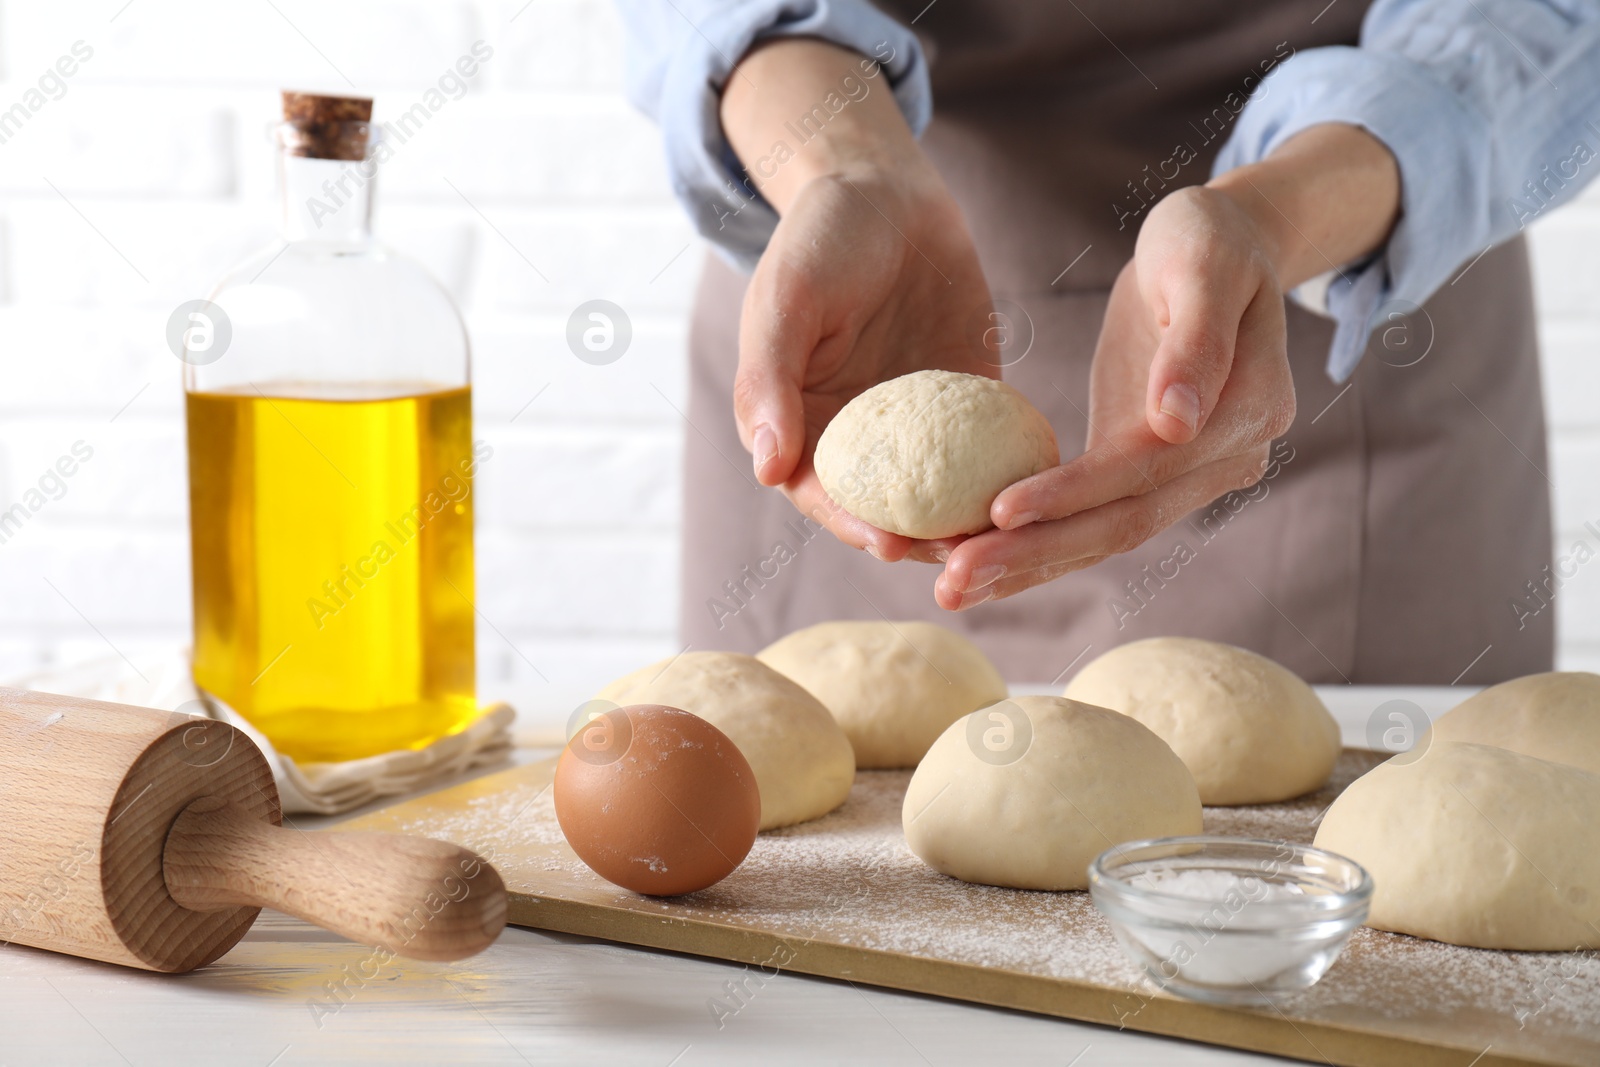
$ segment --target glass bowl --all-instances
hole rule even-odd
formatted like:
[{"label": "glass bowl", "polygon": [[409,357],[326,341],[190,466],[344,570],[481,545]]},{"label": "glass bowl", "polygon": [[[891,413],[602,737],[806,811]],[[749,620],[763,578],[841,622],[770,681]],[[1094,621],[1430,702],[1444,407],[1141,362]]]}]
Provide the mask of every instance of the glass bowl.
[{"label": "glass bowl", "polygon": [[1230,1004],[1267,1004],[1275,996],[1306,989],[1320,979],[1367,916],[1374,885],[1369,873],[1353,861],[1328,851],[1282,841],[1190,835],[1131,842],[1103,852],[1089,867],[1090,893],[1125,951],[1160,989],[1197,1000]]}]

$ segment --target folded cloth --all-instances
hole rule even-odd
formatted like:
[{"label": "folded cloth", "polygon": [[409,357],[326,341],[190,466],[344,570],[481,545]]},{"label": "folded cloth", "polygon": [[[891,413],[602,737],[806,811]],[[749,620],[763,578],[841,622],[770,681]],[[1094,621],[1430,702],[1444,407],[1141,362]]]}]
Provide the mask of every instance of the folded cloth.
[{"label": "folded cloth", "polygon": [[509,704],[494,704],[465,729],[417,750],[402,750],[339,763],[299,763],[275,750],[270,741],[232,709],[196,690],[186,653],[137,664],[116,656],[64,667],[43,669],[5,683],[15,687],[205,716],[227,722],[245,732],[261,750],[272,768],[284,813],[340,814],[380,798],[419,791],[469,770],[509,761],[512,746],[510,728],[516,714]]}]

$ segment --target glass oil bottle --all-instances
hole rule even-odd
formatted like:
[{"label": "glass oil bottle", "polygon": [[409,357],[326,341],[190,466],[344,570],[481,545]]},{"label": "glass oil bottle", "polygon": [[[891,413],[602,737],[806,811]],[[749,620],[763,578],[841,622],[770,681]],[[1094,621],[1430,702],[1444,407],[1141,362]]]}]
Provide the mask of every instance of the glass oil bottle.
[{"label": "glass oil bottle", "polygon": [[284,93],[284,123],[276,129],[283,239],[230,271],[209,299],[232,330],[224,351],[185,355],[194,625],[194,675],[199,688],[247,718],[285,754],[299,761],[338,761],[424,745],[464,727],[475,717],[473,477],[488,449],[473,444],[468,340],[460,315],[444,289],[421,268],[373,240],[370,227],[374,178],[384,157],[380,131],[370,123],[371,100]]}]

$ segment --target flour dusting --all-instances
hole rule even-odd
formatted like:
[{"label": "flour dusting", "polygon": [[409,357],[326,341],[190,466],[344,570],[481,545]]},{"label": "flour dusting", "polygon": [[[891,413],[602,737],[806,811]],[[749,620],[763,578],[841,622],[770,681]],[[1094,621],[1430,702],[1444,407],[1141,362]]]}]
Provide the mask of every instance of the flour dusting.
[{"label": "flour dusting", "polygon": [[[674,900],[643,898],[609,885],[589,871],[564,843],[545,781],[510,777],[513,788],[485,788],[452,807],[430,806],[426,797],[393,810],[396,829],[454,840],[492,857],[512,890],[773,933],[795,947],[816,942],[930,958],[1097,986],[1107,992],[1107,1022],[1133,1023],[1141,1005],[1161,996],[1124,954],[1086,892],[1031,892],[972,885],[936,873],[908,851],[901,829],[901,806],[910,771],[861,771],[845,805],[822,819],[761,834],[745,862],[722,883]],[[1556,1062],[1600,1063],[1600,953],[1516,953],[1464,948],[1362,928],[1320,984],[1277,1002],[1288,1018],[1355,1027],[1476,1051],[1490,1044],[1505,1056],[1521,1052]],[[1279,804],[1205,809],[1205,832],[1310,843],[1323,812],[1343,788],[1378,761],[1372,753],[1346,751],[1328,786],[1314,794]]]}]

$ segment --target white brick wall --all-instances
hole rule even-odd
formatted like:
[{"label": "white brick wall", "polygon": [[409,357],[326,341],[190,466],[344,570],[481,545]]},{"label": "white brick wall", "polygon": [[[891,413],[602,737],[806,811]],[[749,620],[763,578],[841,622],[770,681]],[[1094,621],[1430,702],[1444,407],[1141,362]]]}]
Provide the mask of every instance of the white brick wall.
[{"label": "white brick wall", "polygon": [[[57,4],[0,0],[0,109],[9,106],[80,39],[95,53],[0,152],[0,509],[9,505],[79,439],[95,454],[0,556],[0,674],[106,653],[99,633],[131,657],[187,641],[188,585],[180,367],[161,342],[166,315],[178,302],[203,295],[226,267],[274,236],[272,151],[266,137],[281,86],[376,93],[380,119],[406,108],[478,39],[496,49],[466,91],[401,148],[380,178],[379,231],[428,265],[462,304],[474,338],[477,432],[497,449],[479,482],[479,606],[493,625],[479,630],[482,695],[516,697],[533,719],[558,720],[607,677],[674,650],[677,509],[684,392],[684,317],[702,249],[668,195],[656,132],[622,100],[620,27],[606,1],[277,0],[276,6],[178,0]],[[1563,544],[1600,506],[1600,191],[1534,230]],[[579,301],[614,299],[633,315],[634,344],[622,362],[598,368],[574,360],[563,343],[567,315]],[[1559,595],[1564,664],[1600,667],[1600,567],[1585,571]],[[448,179],[492,221],[494,229],[459,198]]]},{"label": "white brick wall", "polygon": [[[669,195],[656,132],[621,97],[620,27],[605,0],[478,3],[292,1],[224,8],[194,0],[60,5],[0,0],[0,108],[8,107],[80,39],[95,53],[0,151],[0,509],[8,506],[79,439],[95,454],[21,533],[0,548],[0,674],[108,653],[96,630],[133,658],[187,641],[189,600],[180,366],[161,341],[167,313],[180,301],[204,295],[228,266],[275,236],[273,152],[267,137],[281,86],[375,93],[380,120],[407,108],[479,39],[496,50],[467,88],[398,150],[380,177],[378,227],[388,241],[427,264],[463,306],[474,341],[477,433],[496,448],[479,484],[479,586],[481,687],[484,697],[515,696],[534,717],[558,721],[608,677],[674,651],[680,420],[671,405],[684,405],[684,316],[701,251]],[[599,296],[628,309],[636,335],[622,362],[598,368],[572,358],[563,336],[573,306]],[[506,237],[502,238],[450,187],[452,182]]]},{"label": "white brick wall", "polygon": [[[1578,201],[1531,227],[1536,289],[1539,302],[1545,397],[1551,436],[1551,476],[1556,485],[1555,510],[1558,555],[1571,547],[1588,521],[1600,527],[1600,369],[1600,185],[1591,185]],[[1561,667],[1600,671],[1600,566],[1590,563],[1556,594],[1559,643],[1558,662]]]}]

